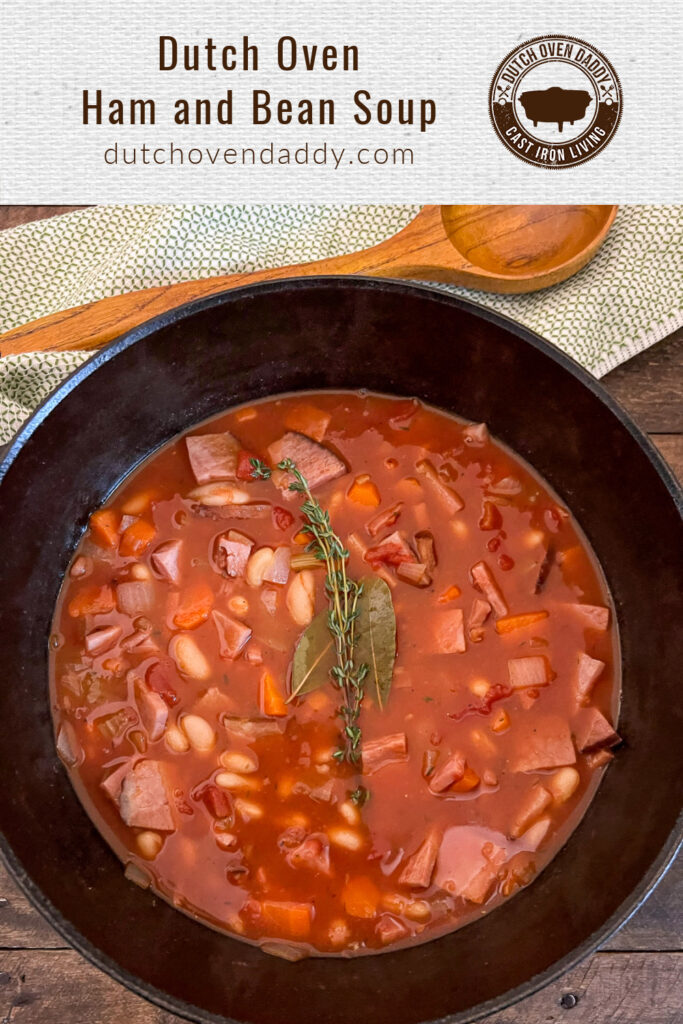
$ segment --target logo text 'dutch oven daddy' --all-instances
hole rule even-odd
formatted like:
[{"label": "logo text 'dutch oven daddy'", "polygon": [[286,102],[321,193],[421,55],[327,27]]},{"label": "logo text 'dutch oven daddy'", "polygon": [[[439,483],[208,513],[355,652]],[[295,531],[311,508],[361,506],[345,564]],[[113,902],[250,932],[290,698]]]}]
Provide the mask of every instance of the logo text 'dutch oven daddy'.
[{"label": "logo text 'dutch oven daddy'", "polygon": [[604,54],[584,41],[571,37],[554,35],[535,38],[522,43],[509,53],[496,70],[489,93],[490,116],[497,134],[508,149],[527,163],[552,169],[575,166],[595,157],[608,143],[618,127],[622,105],[621,87],[616,73]]}]

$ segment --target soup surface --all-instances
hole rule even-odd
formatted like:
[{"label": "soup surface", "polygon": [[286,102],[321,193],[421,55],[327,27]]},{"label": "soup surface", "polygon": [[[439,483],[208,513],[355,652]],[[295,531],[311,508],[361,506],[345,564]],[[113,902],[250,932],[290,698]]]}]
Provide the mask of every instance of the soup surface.
[{"label": "soup surface", "polygon": [[128,875],[194,916],[282,955],[366,953],[432,938],[490,910],[534,879],[575,828],[617,743],[618,651],[611,600],[594,557],[571,514],[528,466],[490,437],[484,424],[471,425],[414,401],[365,394],[324,392],[285,396],[231,411],[194,429],[150,458],[93,514],[58,600],[51,644],[51,684],[58,750],[92,819],[125,864]]}]

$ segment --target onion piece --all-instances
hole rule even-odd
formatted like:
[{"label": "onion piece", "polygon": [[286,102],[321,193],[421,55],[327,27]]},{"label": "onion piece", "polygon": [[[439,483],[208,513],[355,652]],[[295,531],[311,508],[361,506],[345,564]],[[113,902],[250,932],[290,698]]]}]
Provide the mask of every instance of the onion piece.
[{"label": "onion piece", "polygon": [[427,566],[422,562],[401,562],[396,569],[396,573],[399,579],[414,586],[423,587],[427,586],[432,582],[431,577],[427,571]]}]

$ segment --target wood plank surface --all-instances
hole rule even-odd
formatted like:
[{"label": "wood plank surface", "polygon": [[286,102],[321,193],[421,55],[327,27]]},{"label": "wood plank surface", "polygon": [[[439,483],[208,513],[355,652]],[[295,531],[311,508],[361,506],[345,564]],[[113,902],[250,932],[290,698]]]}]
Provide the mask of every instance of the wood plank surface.
[{"label": "wood plank surface", "polygon": [[[683,1024],[683,858],[679,858],[647,902],[602,950],[554,984],[511,1008],[487,1019],[488,1024]],[[33,908],[0,865],[0,1024],[178,1024],[179,1018],[158,1009],[118,985],[72,950]],[[683,329],[605,376],[604,384],[653,441],[680,480],[683,476]],[[59,213],[69,208],[31,207],[0,207],[0,228]]]}]

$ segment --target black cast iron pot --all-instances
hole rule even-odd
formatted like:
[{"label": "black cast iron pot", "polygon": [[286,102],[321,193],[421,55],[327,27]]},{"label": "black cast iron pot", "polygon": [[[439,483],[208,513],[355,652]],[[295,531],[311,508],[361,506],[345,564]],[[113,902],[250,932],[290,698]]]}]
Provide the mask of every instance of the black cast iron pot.
[{"label": "black cast iron pot", "polygon": [[[140,994],[197,1022],[243,1020],[260,1024],[409,1024],[427,1021],[469,1022],[535,991],[596,947],[637,908],[664,872],[679,842],[683,767],[680,555],[683,539],[676,484],[653,448],[590,375],[534,334],[494,314],[424,287],[346,278],[323,278],[255,286],[205,299],[142,326],[94,357],[54,393],[19,434],[0,468],[0,649],[3,669],[0,690],[0,825],[4,855],[15,877],[52,924],[93,962]],[[120,863],[92,826],[55,754],[48,699],[47,648],[52,612],[63,574],[89,514],[140,460],[192,424],[245,400],[303,388],[362,388],[413,396],[490,425],[491,431],[533,464],[574,511],[600,558],[616,603],[623,655],[623,701],[620,726],[625,741],[581,824],[559,855],[532,885],[493,913],[451,935],[405,951],[347,960],[328,958],[289,964],[196,923],[125,880]]]}]

